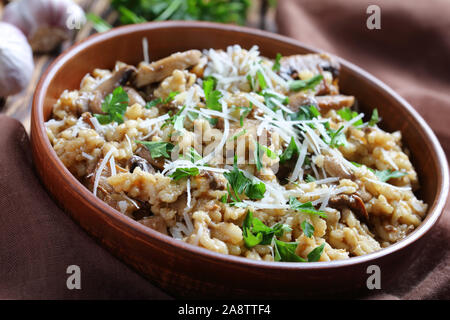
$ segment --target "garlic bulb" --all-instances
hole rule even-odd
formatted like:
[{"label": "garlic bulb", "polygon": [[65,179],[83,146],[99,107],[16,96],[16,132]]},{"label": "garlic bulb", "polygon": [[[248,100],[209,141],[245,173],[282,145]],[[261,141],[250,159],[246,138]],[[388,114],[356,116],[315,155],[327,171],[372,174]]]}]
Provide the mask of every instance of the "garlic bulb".
[{"label": "garlic bulb", "polygon": [[19,92],[27,86],[32,76],[34,67],[32,51],[31,48],[22,32],[14,26],[8,23],[0,22],[0,97],[6,97]]},{"label": "garlic bulb", "polygon": [[80,29],[86,20],[83,10],[71,0],[17,0],[8,4],[4,9],[2,20],[12,24],[19,28],[27,37],[34,52],[49,52],[55,49],[62,41],[67,40],[74,29]]}]

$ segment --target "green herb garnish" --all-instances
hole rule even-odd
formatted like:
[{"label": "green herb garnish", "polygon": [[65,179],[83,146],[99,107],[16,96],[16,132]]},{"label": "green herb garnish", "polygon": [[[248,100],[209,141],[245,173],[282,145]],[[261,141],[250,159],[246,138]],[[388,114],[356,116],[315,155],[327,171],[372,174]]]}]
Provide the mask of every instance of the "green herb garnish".
[{"label": "green herb garnish", "polygon": [[307,257],[308,257],[308,262],[315,262],[319,261],[320,258],[324,249],[325,245],[325,243],[323,243],[323,244],[317,247],[310,252]]},{"label": "green herb garnish", "polygon": [[291,91],[297,91],[304,90],[313,89],[322,81],[323,77],[322,75],[317,75],[307,80],[295,80],[291,82],[290,82],[289,86]]},{"label": "green herb garnish", "polygon": [[296,144],[294,137],[291,137],[291,140],[288,146],[283,152],[280,157],[280,163],[283,163],[291,159],[294,155],[298,155],[299,154],[299,150]]},{"label": "green herb garnish", "polygon": [[272,69],[274,71],[279,71],[281,66],[280,63],[280,59],[281,61],[282,55],[279,53],[277,53]]},{"label": "green herb garnish", "polygon": [[245,193],[250,199],[255,200],[263,199],[266,188],[264,182],[257,182],[253,183],[250,179],[245,176],[242,171],[238,169],[237,164],[237,158],[235,155],[233,170],[224,173],[225,178],[228,180],[229,184],[234,192],[234,197],[231,192],[229,192],[231,197],[236,199],[237,203],[241,201],[239,195]]},{"label": "green herb garnish", "polygon": [[[354,111],[353,111],[349,108],[343,108],[337,111],[337,112],[341,117],[343,120],[348,121],[349,121],[358,116],[358,113]],[[353,122],[353,126],[358,126],[363,124],[363,123],[362,119],[360,119],[354,123]]]},{"label": "green herb garnish", "polygon": [[252,212],[248,211],[243,223],[243,230],[244,242],[247,247],[251,248],[259,244],[264,245],[268,245],[272,244],[274,237],[281,237],[286,232],[290,232],[292,229],[286,224],[282,224],[278,223],[271,227],[266,226],[262,221],[257,218],[254,218]]},{"label": "green herb garnish", "polygon": [[304,213],[315,215],[317,215],[323,218],[327,218],[327,216],[325,212],[318,210],[315,209],[311,202],[302,203],[298,201],[295,197],[291,196],[289,199],[289,204],[291,208],[291,209]]},{"label": "green herb garnish", "polygon": [[176,181],[186,177],[193,176],[195,176],[199,174],[199,169],[195,167],[191,167],[193,168],[178,168],[171,174],[168,176],[174,179]]},{"label": "green herb garnish", "polygon": [[203,88],[205,95],[206,107],[209,109],[218,111],[222,111],[222,107],[219,101],[220,98],[222,98],[222,94],[217,90],[215,90],[216,82],[218,81],[212,77],[207,77],[203,82]]},{"label": "green herb garnish", "polygon": [[370,119],[368,124],[369,126],[373,126],[380,122],[382,120],[379,118],[378,111],[376,108],[372,111],[371,119]]},{"label": "green herb garnish", "polygon": [[174,146],[173,144],[169,142],[157,141],[143,141],[135,140],[136,143],[144,145],[149,151],[152,158],[154,159],[162,157],[169,159],[171,158],[169,154],[172,150],[173,150]]},{"label": "green herb garnish", "polygon": [[397,178],[402,177],[408,174],[407,172],[398,171],[389,169],[380,171],[379,170],[375,170],[375,174],[381,182],[386,182],[393,178]]},{"label": "green herb garnish", "polygon": [[343,132],[344,126],[342,126],[337,130],[327,129],[327,133],[328,133],[330,137],[330,141],[328,142],[329,146],[333,148],[337,148],[345,145],[347,140],[346,139],[345,133]]},{"label": "green herb garnish", "polygon": [[113,92],[105,97],[101,107],[102,111],[106,114],[93,114],[98,120],[101,124],[106,124],[114,121],[120,124],[124,122],[124,118],[123,118],[127,108],[129,99],[128,95],[124,89],[120,86],[115,88]]},{"label": "green herb garnish", "polygon": [[312,237],[315,230],[313,225],[308,222],[308,221],[305,220],[301,223],[301,227],[305,235],[310,238]]}]

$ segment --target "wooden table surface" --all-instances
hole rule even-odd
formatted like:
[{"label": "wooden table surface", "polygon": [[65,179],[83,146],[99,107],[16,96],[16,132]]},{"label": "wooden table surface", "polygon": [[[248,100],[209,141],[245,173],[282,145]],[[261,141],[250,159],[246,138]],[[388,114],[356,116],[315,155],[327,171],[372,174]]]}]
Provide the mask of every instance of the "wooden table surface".
[{"label": "wooden table surface", "polygon": [[[95,32],[90,22],[88,22],[74,35],[73,39],[66,41],[57,52],[49,54],[34,54],[34,62],[35,66],[32,78],[27,88],[18,94],[8,97],[5,104],[1,109],[1,113],[17,119],[22,122],[28,132],[29,132],[31,112],[32,98],[37,84],[42,74],[55,58],[63,51],[69,47],[74,43],[79,42]],[[94,13],[102,17],[112,25],[117,18],[117,13],[112,10],[109,5],[109,0],[75,0],[85,11]],[[275,13],[273,8],[269,9],[265,19],[261,17],[259,1],[252,1],[252,5],[249,13],[247,25],[251,27],[260,27],[263,21],[266,29],[270,31],[276,32],[276,28],[274,20]],[[0,1],[0,17],[2,13],[3,6]]]}]

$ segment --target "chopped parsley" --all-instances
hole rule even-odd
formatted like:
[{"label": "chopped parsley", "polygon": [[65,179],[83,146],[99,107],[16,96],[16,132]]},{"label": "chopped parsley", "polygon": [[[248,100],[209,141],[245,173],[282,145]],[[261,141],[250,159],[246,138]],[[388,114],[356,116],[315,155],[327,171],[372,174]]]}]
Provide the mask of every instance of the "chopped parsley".
[{"label": "chopped parsley", "polygon": [[279,240],[275,240],[275,244],[274,251],[275,251],[274,258],[275,261],[294,262],[306,262],[308,261],[304,259],[296,254],[295,252],[298,245],[298,242],[284,242]]},{"label": "chopped parsley", "polygon": [[313,182],[317,180],[312,176],[309,174],[308,174],[305,179],[305,181],[309,183],[309,182]]},{"label": "chopped parsley", "polygon": [[[380,181],[385,182],[386,182],[393,178],[398,178],[404,176],[408,174],[407,172],[394,170],[389,169],[385,170],[375,170],[373,169],[368,167],[368,169],[374,173]],[[363,165],[355,162],[350,162],[357,167],[361,167]]]},{"label": "chopped parsley", "polygon": [[291,140],[288,146],[283,152],[280,157],[280,163],[283,163],[291,159],[294,155],[298,155],[299,154],[299,150],[295,141],[294,137],[291,137]]},{"label": "chopped parsley", "polygon": [[324,249],[325,245],[325,243],[323,243],[323,244],[317,247],[310,252],[307,257],[308,258],[308,262],[315,262],[319,261],[320,258]]},{"label": "chopped parsley", "polygon": [[292,121],[296,121],[311,120],[320,116],[320,113],[314,105],[310,105],[308,106],[301,106],[298,111],[287,115],[287,118]]},{"label": "chopped parsley", "polygon": [[258,171],[260,171],[262,169],[263,165],[261,159],[260,145],[259,143],[255,141],[255,147],[254,152],[255,162],[257,170]]},{"label": "chopped parsley", "polygon": [[149,109],[160,104],[166,104],[172,101],[175,97],[175,96],[179,94],[179,92],[175,91],[174,92],[170,92],[168,97],[165,99],[159,98],[149,101],[145,106],[146,109]]},{"label": "chopped parsley", "polygon": [[254,218],[252,212],[248,211],[246,216],[243,222],[243,232],[244,242],[247,248],[251,248],[259,244],[264,245],[268,245],[272,244],[274,237],[281,237],[285,232],[289,232],[292,230],[289,225],[277,223],[273,227],[269,227],[265,225],[262,221],[257,218]]},{"label": "chopped parsley", "polygon": [[280,61],[282,57],[283,56],[279,53],[277,53],[272,69],[274,71],[279,71],[281,66]]},{"label": "chopped parsley", "polygon": [[178,168],[171,174],[168,176],[174,179],[176,181],[186,177],[193,176],[195,176],[199,174],[199,169],[195,167],[191,167],[193,168]]},{"label": "chopped parsley", "polygon": [[258,70],[256,74],[257,75],[257,79],[259,84],[259,87],[261,91],[265,90],[267,87],[268,86],[264,76],[261,71]]},{"label": "chopped parsley", "polygon": [[346,138],[344,131],[343,133],[344,126],[342,126],[337,130],[330,129],[330,128],[326,126],[326,128],[327,132],[330,137],[330,141],[328,142],[329,146],[333,148],[337,148],[345,145],[347,141]]},{"label": "chopped parsley", "polygon": [[379,117],[377,108],[375,108],[372,112],[371,118],[368,123],[369,126],[373,126],[380,122],[382,120]]},{"label": "chopped parsley", "polygon": [[169,142],[157,141],[142,141],[136,140],[135,142],[144,146],[148,149],[152,158],[154,159],[162,157],[169,159],[171,158],[169,154],[169,153],[173,150],[174,146],[173,144]]},{"label": "chopped parsley", "polygon": [[289,204],[291,208],[291,209],[304,213],[315,215],[317,215],[321,217],[326,218],[327,216],[324,211],[316,210],[310,201],[302,204],[302,203],[298,201],[295,197],[291,196],[290,196],[289,200]]},{"label": "chopped parsley", "polygon": [[106,114],[93,114],[98,120],[101,124],[107,124],[112,122],[116,122],[120,124],[124,122],[124,115],[126,111],[128,104],[129,98],[127,92],[120,86],[115,88],[113,92],[105,97],[101,107],[102,111]]},{"label": "chopped parsley", "polygon": [[289,83],[289,87],[291,91],[297,91],[304,90],[313,89],[322,81],[323,77],[323,76],[319,74],[307,80],[295,80]]},{"label": "chopped parsley", "polygon": [[307,237],[312,238],[313,234],[315,230],[313,225],[308,222],[309,221],[304,220],[301,224],[301,227],[304,233]]},{"label": "chopped parsley", "polygon": [[386,170],[381,170],[383,171],[375,170],[375,174],[381,182],[386,182],[393,178],[397,178],[402,177],[408,174],[407,172],[400,171],[388,169]]},{"label": "chopped parsley", "polygon": [[262,182],[257,182],[253,183],[250,179],[245,176],[242,171],[238,169],[237,164],[237,158],[235,155],[233,170],[224,173],[224,175],[232,189],[234,193],[234,196],[229,189],[229,194],[231,198],[235,200],[235,202],[241,202],[239,195],[244,194],[249,198],[253,200],[258,200],[263,198],[266,190],[265,184]]},{"label": "chopped parsley", "polygon": [[[353,111],[349,108],[343,108],[337,111],[338,115],[340,115],[343,120],[348,121],[349,121],[358,116],[358,113],[354,111]],[[363,123],[362,119],[360,119],[352,124],[354,125],[352,126],[358,126],[363,124]]]},{"label": "chopped parsley", "polygon": [[270,109],[274,110],[278,109],[278,108],[277,104],[272,100],[276,100],[280,102],[281,104],[286,105],[289,103],[289,97],[284,96],[277,94],[271,93],[273,92],[268,92],[265,90],[261,92],[261,95],[264,97],[265,103]]},{"label": "chopped parsley", "polygon": [[216,79],[212,77],[209,77],[203,81],[203,88],[205,95],[206,107],[209,109],[218,111],[222,111],[222,107],[220,102],[219,101],[222,97],[221,91],[215,90],[216,84]]}]

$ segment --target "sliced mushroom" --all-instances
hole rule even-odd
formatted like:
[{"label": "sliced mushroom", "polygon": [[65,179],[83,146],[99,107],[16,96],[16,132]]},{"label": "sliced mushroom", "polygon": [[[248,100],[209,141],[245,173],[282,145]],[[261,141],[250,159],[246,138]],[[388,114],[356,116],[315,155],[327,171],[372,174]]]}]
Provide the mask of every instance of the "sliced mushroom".
[{"label": "sliced mushroom", "polygon": [[138,221],[139,222],[144,225],[155,230],[159,232],[167,235],[167,226],[165,220],[160,216],[149,216],[151,217],[146,217]]},{"label": "sliced mushroom", "polygon": [[142,96],[134,89],[130,87],[126,86],[124,88],[128,95],[129,101],[128,105],[130,106],[137,103],[138,104],[145,107],[146,103]]},{"label": "sliced mushroom", "polygon": [[316,104],[315,98],[303,92],[299,92],[289,96],[289,106],[293,111],[297,112],[300,106]]},{"label": "sliced mushroom", "polygon": [[146,160],[152,166],[161,170],[164,168],[164,160],[163,158],[153,159],[148,149],[144,147],[139,147],[136,151],[135,153],[140,157]]},{"label": "sliced mushroom", "polygon": [[154,62],[150,64],[142,63],[139,65],[137,73],[135,78],[134,83],[136,87],[140,88],[147,85],[152,83],[161,81],[172,74],[174,70],[183,70],[193,66],[199,63],[202,53],[198,50],[187,50],[189,51],[175,53],[170,56]]},{"label": "sliced mushroom", "polygon": [[329,202],[329,206],[333,208],[338,209],[348,208],[352,210],[358,218],[365,222],[369,222],[369,217],[364,203],[362,199],[358,196],[354,194],[352,195],[341,194],[330,198]]},{"label": "sliced mushroom", "polygon": [[136,71],[135,67],[128,65],[124,65],[116,70],[110,77],[104,80],[96,86],[93,92],[94,97],[90,100],[89,107],[93,113],[103,113],[101,107],[102,101],[106,95],[112,92],[117,87],[126,84],[130,78],[132,74]]},{"label": "sliced mushroom", "polygon": [[316,75],[321,70],[326,71],[330,71],[335,79],[339,73],[340,67],[338,61],[327,54],[321,53],[323,54],[317,54],[295,55],[288,56],[281,58],[280,63],[280,72],[290,74],[296,73],[299,74],[305,71],[309,71]]},{"label": "sliced mushroom", "polygon": [[326,95],[324,96],[316,96],[315,99],[320,109],[328,111],[328,110],[333,109],[337,110],[346,107],[348,108],[352,107],[355,102],[355,97],[353,96],[341,95]]},{"label": "sliced mushroom", "polygon": [[342,162],[338,157],[334,156],[325,156],[324,159],[323,164],[325,171],[329,174],[334,177],[338,177],[342,179],[352,179],[353,177],[353,173],[349,170],[351,169],[346,168]]},{"label": "sliced mushroom", "polygon": [[139,167],[142,171],[147,172],[154,173],[155,171],[154,169],[147,160],[139,156],[135,155],[133,155],[129,160],[128,162],[129,170],[132,174],[136,167]]},{"label": "sliced mushroom", "polygon": [[150,204],[146,201],[136,200],[137,204],[138,202],[139,209],[133,212],[133,218],[137,220],[140,220],[144,218],[152,215],[151,208]]}]

